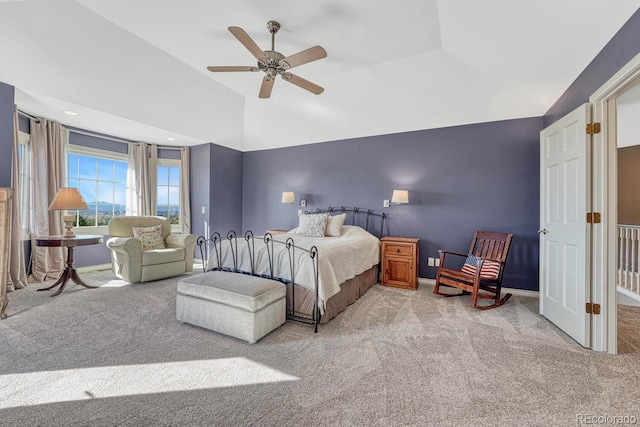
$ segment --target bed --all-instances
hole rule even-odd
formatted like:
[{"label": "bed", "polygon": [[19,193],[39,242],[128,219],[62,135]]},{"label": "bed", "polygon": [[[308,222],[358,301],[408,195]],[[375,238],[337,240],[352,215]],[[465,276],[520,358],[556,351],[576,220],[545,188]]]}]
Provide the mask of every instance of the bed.
[{"label": "bed", "polygon": [[[213,233],[209,238],[199,237],[198,242],[205,265],[205,271],[222,270],[271,278],[287,284],[287,318],[314,324],[326,323],[363,295],[378,281],[380,262],[380,239],[384,231],[386,214],[357,208],[343,208],[329,208],[311,213],[306,212],[300,216],[300,225],[286,234],[255,236],[249,230],[241,237],[231,230],[224,239],[219,233]],[[310,225],[304,221],[319,219],[324,215],[328,219],[324,229],[320,220],[315,233],[306,233]]]}]

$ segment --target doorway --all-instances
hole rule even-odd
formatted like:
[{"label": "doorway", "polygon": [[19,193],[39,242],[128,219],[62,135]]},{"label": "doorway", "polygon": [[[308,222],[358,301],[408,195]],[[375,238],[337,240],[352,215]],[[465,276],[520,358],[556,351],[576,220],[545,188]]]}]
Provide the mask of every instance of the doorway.
[{"label": "doorway", "polygon": [[618,237],[617,258],[616,296],[617,300],[617,354],[640,353],[640,84],[636,84],[626,90],[615,99],[617,172],[617,233]]},{"label": "doorway", "polygon": [[[593,227],[591,237],[591,300],[601,305],[603,313],[591,316],[592,350],[616,354],[618,347],[618,299],[617,295],[618,271],[618,258],[621,253],[618,229],[618,148],[617,143],[619,131],[624,133],[631,128],[617,126],[618,112],[617,103],[628,104],[640,83],[640,54],[638,54],[590,97],[593,123],[601,123],[601,131],[592,135],[592,200],[591,211],[601,213],[602,223]],[[625,121],[626,106],[621,111],[623,115],[620,119]]]},{"label": "doorway", "polygon": [[[579,107],[541,132],[541,160],[540,295],[540,313],[584,346],[596,351],[617,354],[618,308],[617,304],[618,256],[621,252],[618,231],[618,150],[617,101],[626,104],[635,92],[633,88],[640,85],[640,53],[589,97],[589,103]],[[558,240],[564,234],[573,235],[584,234],[585,247],[569,239]],[[547,300],[564,310],[548,310]],[[640,237],[636,250],[640,254]],[[566,155],[559,155],[561,151],[566,151]],[[577,330],[573,322],[579,322]]]}]

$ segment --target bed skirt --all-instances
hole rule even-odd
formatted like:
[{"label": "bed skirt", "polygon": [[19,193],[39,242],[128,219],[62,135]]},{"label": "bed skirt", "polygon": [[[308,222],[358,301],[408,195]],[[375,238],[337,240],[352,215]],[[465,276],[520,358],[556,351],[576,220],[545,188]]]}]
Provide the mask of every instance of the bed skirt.
[{"label": "bed skirt", "polygon": [[[378,264],[353,278],[346,281],[340,285],[341,291],[327,300],[324,314],[322,315],[320,323],[326,323],[344,310],[349,305],[353,303],[363,295],[375,284],[379,281],[379,271]],[[312,320],[315,296],[314,292],[302,287],[295,285],[295,309],[293,313],[296,317]],[[287,313],[292,313],[292,289],[288,285],[286,298],[287,304]]]}]

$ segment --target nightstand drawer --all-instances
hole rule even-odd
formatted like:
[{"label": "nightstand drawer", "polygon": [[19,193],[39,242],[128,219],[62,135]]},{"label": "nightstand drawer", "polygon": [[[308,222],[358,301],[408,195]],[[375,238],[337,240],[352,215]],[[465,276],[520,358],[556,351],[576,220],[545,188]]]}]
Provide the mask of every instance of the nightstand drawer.
[{"label": "nightstand drawer", "polygon": [[385,247],[384,252],[386,255],[405,256],[409,257],[413,256],[414,245],[410,244],[390,243],[385,243]]}]

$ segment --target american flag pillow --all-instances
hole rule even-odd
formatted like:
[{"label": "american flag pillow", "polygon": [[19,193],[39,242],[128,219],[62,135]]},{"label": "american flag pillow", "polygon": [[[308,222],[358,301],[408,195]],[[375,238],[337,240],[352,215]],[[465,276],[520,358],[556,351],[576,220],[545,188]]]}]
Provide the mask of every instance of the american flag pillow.
[{"label": "american flag pillow", "polygon": [[[495,261],[489,261],[485,260],[482,265],[481,274],[480,272],[481,277],[492,279],[497,279],[499,273],[500,267],[500,263]],[[468,274],[475,275],[476,271],[476,268],[479,263],[479,259],[475,256],[469,255],[466,260],[462,268],[463,272]]]}]

